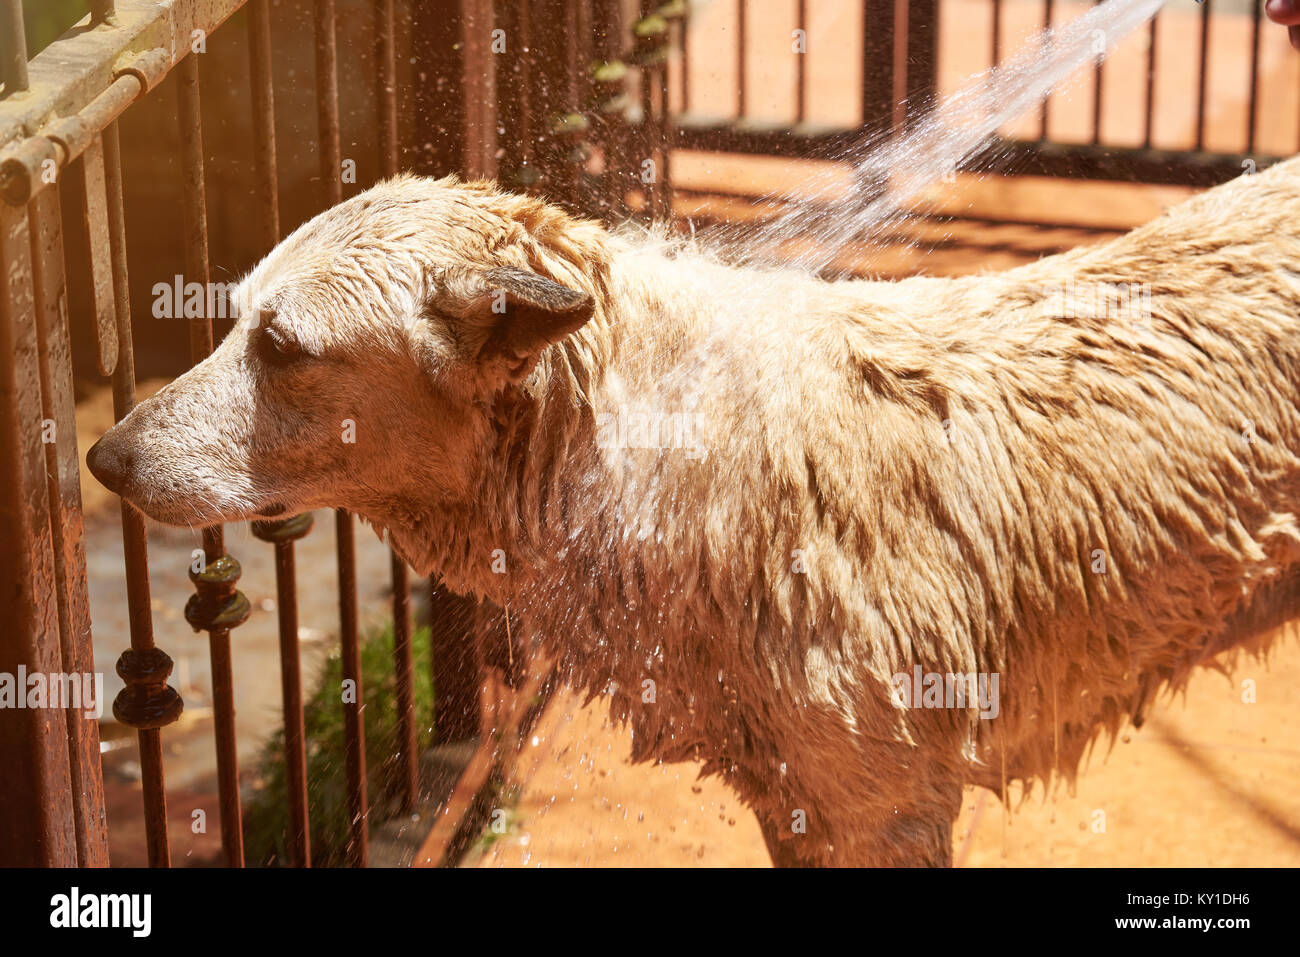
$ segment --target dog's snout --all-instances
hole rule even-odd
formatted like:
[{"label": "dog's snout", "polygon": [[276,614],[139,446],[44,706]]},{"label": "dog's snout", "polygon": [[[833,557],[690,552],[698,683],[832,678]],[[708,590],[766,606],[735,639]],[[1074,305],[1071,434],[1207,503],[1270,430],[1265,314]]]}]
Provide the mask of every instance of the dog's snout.
[{"label": "dog's snout", "polygon": [[130,452],[122,442],[114,441],[109,435],[105,435],[88,450],[86,458],[87,466],[96,479],[111,491],[120,493],[126,482],[133,464]]}]

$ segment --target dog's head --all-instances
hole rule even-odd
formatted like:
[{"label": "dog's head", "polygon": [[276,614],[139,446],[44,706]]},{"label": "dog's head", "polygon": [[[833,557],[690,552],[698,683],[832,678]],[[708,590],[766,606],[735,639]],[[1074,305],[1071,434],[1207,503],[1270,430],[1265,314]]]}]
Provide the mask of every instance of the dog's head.
[{"label": "dog's head", "polygon": [[403,177],[377,186],[315,217],[278,246],[239,284],[232,301],[238,317],[233,329],[211,356],[143,403],[88,451],[88,467],[101,482],[161,522],[195,526],[333,507],[348,507],[384,525],[399,520],[414,503],[466,503],[473,497],[493,427],[493,408],[507,391],[528,394],[530,378],[545,351],[581,327],[594,313],[590,262],[601,256],[604,233],[595,224],[577,221],[534,198],[504,194],[487,185]]}]

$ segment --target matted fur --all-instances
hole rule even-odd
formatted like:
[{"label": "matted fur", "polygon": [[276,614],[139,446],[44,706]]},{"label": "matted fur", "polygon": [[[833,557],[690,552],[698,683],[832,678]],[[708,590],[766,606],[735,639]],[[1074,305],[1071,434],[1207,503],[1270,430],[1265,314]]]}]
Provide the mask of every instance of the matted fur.
[{"label": "matted fur", "polygon": [[[1073,776],[1086,749],[1219,653],[1254,641],[1285,618],[1300,546],[1297,522],[1300,347],[1300,165],[1295,160],[1207,192],[1125,237],[996,275],[827,283],[797,273],[734,269],[687,245],[607,232],[532,198],[503,194],[488,184],[398,177],[320,215],[271,252],[240,288],[244,317],[214,355],[139,407],[91,453],[92,468],[148,514],[182,525],[344,505],[386,530],[416,569],[518,612],[571,678],[632,724],[637,759],[701,759],[755,808],[777,863],[947,864],[963,783]],[[595,314],[577,331],[517,362],[487,349],[499,321],[481,278],[491,267],[523,268],[593,297]],[[987,721],[970,709],[904,709],[893,699],[891,677],[920,665],[925,672],[999,674],[999,715]],[[608,441],[608,423],[645,410],[690,422],[692,447],[627,448]],[[1088,296],[1065,302],[1092,284],[1150,284],[1150,315],[1098,315]],[[355,444],[339,440],[344,420],[354,422]]]}]

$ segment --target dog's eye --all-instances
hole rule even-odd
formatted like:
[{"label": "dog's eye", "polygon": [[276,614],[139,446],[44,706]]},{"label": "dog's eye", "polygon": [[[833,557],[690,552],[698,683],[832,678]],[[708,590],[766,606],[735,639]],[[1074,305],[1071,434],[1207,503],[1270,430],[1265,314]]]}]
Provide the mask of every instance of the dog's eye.
[{"label": "dog's eye", "polygon": [[282,366],[292,362],[303,355],[303,350],[298,343],[271,330],[266,330],[260,338],[261,357],[270,364],[277,366]]}]

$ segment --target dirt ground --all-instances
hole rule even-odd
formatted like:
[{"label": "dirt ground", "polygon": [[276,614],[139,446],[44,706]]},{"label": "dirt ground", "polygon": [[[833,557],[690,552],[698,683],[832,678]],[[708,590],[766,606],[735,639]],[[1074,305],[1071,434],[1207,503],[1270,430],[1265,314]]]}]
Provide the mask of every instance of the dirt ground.
[{"label": "dirt ground", "polygon": [[[1103,740],[1073,791],[1058,783],[1049,799],[1040,789],[1022,803],[1014,793],[1011,810],[1004,810],[992,791],[969,787],[954,834],[954,863],[963,867],[1114,866],[1300,867],[1300,748],[1294,719],[1300,704],[1300,642],[1288,635],[1275,650],[1268,665],[1247,661],[1230,680],[1210,670],[1198,674],[1182,697],[1160,702],[1142,731],[1125,730],[1109,755]],[[716,779],[697,780],[698,766],[629,764],[630,735],[607,725],[599,703],[583,708],[570,696],[554,702],[524,750],[519,769],[523,792],[513,810],[511,831],[465,862],[471,866],[771,866],[755,817]],[[1242,702],[1245,681],[1254,681],[1255,703]]]}]

